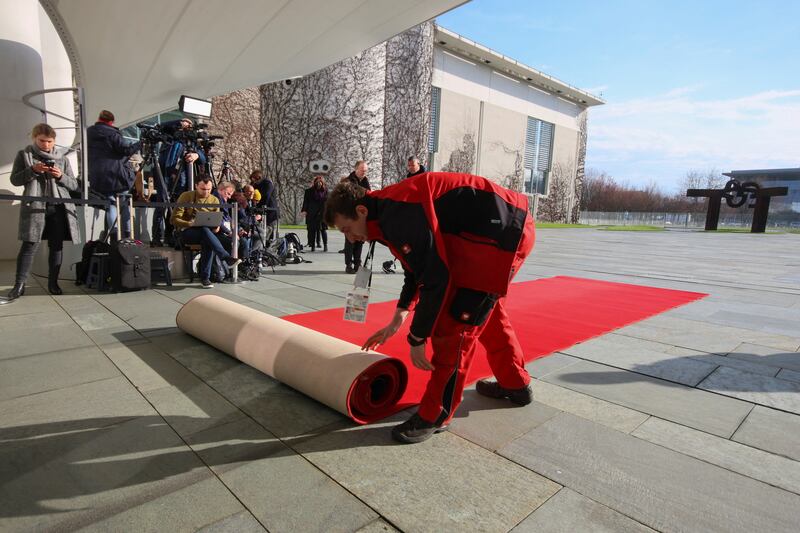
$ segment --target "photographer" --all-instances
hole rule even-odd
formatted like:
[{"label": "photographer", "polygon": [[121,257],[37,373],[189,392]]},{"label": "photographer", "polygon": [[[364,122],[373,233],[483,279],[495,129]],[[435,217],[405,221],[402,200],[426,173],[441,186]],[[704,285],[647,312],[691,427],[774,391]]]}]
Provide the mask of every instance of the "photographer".
[{"label": "photographer", "polygon": [[[63,240],[79,240],[78,222],[73,204],[51,204],[39,201],[23,201],[21,206],[18,238],[23,241],[17,258],[15,284],[7,296],[10,301],[24,295],[26,280],[31,268],[35,254],[42,239],[48,239],[49,254],[48,289],[51,294],[58,295],[63,293],[57,282],[63,255]],[[31,134],[33,143],[17,153],[12,168],[10,180],[13,185],[24,187],[23,195],[59,198],[70,198],[69,191],[77,191],[79,186],[64,152],[55,148],[56,131],[50,126],[44,123],[35,125]]]},{"label": "photographer", "polygon": [[258,207],[266,209],[266,215],[265,213],[267,227],[266,234],[263,236],[266,248],[273,250],[277,247],[278,215],[278,208],[277,197],[274,185],[271,179],[264,177],[261,171],[255,171],[250,175],[251,184],[259,194]]},{"label": "photographer", "polygon": [[248,184],[242,188],[242,193],[245,203],[245,207],[246,221],[242,223],[248,225],[250,229],[249,234],[250,237],[251,251],[260,251],[265,247],[265,243],[262,228],[262,215],[257,207],[258,200],[260,199],[260,194],[253,186]]},{"label": "photographer", "polygon": [[[176,201],[177,197],[188,190],[194,178],[200,175],[206,163],[206,155],[196,142],[196,135],[194,131],[194,122],[190,119],[185,117],[178,120],[167,122],[161,125],[159,133],[167,139],[162,143],[159,158],[159,163],[166,182],[167,191],[158,191],[159,201]],[[165,208],[157,208],[154,216],[151,246],[161,246],[163,240],[172,241],[172,226],[165,223]],[[189,171],[192,167],[192,178]]]},{"label": "photographer", "polygon": [[[114,202],[117,194],[130,192],[134,184],[135,173],[129,162],[130,157],[141,149],[141,142],[129,144],[125,142],[118,128],[113,125],[115,118],[111,111],[103,110],[99,115],[97,123],[87,129],[88,176],[90,189],[94,195]],[[122,202],[119,222],[124,237],[130,237],[130,216],[128,202]],[[117,218],[116,206],[113,202],[106,210],[106,232],[110,231]],[[117,234],[112,232],[112,239]]]},{"label": "photographer", "polygon": [[182,193],[176,202],[181,203],[208,204],[208,208],[176,207],[173,212],[171,219],[172,225],[180,231],[180,237],[183,244],[201,244],[200,272],[202,288],[214,288],[210,280],[212,267],[215,255],[219,255],[230,268],[241,261],[234,259],[222,245],[216,234],[220,232],[220,227],[211,228],[203,226],[193,226],[197,211],[217,211],[220,205],[218,198],[211,194],[212,186],[210,178],[204,175],[196,179],[195,190]]}]

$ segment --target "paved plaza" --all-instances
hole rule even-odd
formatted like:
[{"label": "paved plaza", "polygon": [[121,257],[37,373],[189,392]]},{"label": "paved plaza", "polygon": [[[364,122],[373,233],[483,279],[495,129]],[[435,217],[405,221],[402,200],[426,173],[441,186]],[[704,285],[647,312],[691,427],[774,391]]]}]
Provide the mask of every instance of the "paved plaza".
[{"label": "paved plaza", "polygon": [[[340,235],[332,236],[331,252],[305,254],[312,263],[282,267],[255,282],[218,286],[210,292],[185,283],[138,293],[98,294],[63,282],[64,296],[49,296],[43,279],[31,280],[26,296],[0,311],[0,531],[94,530],[99,531],[454,531],[525,532],[646,531],[797,532],[800,513],[800,234],[708,234],[701,232],[613,232],[594,229],[550,229],[537,232],[537,245],[517,280],[565,275],[708,293],[708,297],[529,363],[535,401],[522,409],[468,391],[449,431],[418,445],[394,445],[388,429],[409,416],[410,410],[370,426],[357,426],[338,413],[176,330],[174,317],[182,304],[197,294],[211,292],[276,316],[339,307],[353,277],[344,274]],[[395,299],[403,276],[375,273],[372,301]],[[14,263],[0,262],[0,289],[12,285]],[[224,329],[226,325],[210,315],[207,327]],[[389,257],[384,247],[375,263]]]}]

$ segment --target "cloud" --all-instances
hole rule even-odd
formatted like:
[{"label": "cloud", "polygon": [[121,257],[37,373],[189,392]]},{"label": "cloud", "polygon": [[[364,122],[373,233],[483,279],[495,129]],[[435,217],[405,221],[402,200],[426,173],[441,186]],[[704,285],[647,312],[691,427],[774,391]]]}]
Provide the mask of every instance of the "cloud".
[{"label": "cloud", "polygon": [[586,165],[609,170],[622,180],[655,179],[661,182],[674,181],[691,168],[712,168],[731,169],[800,167],[800,89],[765,91],[735,98],[701,99],[695,94],[702,86],[677,87],[662,95],[609,104],[591,110],[589,121],[589,152]]}]

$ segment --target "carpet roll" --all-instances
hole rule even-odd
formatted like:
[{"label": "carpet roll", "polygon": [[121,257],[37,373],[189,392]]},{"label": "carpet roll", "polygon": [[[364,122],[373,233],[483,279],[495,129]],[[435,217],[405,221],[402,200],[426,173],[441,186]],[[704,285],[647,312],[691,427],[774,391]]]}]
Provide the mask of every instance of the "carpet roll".
[{"label": "carpet roll", "polygon": [[398,410],[397,403],[404,393],[408,382],[408,373],[403,361],[374,352],[364,352],[356,345],[258,311],[215,295],[200,295],[187,302],[179,311],[176,318],[177,326],[183,331],[320,402],[348,416],[358,423],[365,423],[382,418]]}]

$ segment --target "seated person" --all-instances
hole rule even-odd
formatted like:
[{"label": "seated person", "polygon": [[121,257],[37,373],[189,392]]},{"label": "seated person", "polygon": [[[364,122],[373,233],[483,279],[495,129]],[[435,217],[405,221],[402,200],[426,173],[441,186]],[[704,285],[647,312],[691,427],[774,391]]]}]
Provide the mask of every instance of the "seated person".
[{"label": "seated person", "polygon": [[[216,196],[222,206],[221,209],[223,216],[219,231],[216,236],[229,253],[233,254],[233,232],[232,207],[229,203],[235,192],[235,185],[229,181],[220,182],[217,188],[212,194]],[[242,216],[242,210],[239,210],[237,205],[237,212],[239,224],[239,241],[238,258],[247,258],[250,252],[248,240],[245,246],[245,254],[242,253],[243,241],[243,234],[241,230]]]},{"label": "seated person", "polygon": [[217,211],[219,206],[219,199],[211,194],[212,186],[210,176],[201,176],[196,181],[194,191],[188,191],[181,194],[177,201],[181,203],[208,204],[209,208],[176,207],[173,211],[171,219],[172,225],[180,231],[180,236],[182,244],[200,244],[202,248],[200,264],[200,273],[202,288],[212,288],[214,285],[210,282],[212,263],[216,254],[230,267],[239,263],[240,259],[234,259],[222,245],[216,235],[220,230],[219,226],[214,228],[193,226],[197,211]]},{"label": "seated person", "polygon": [[[251,236],[251,249],[254,251],[262,250],[265,246],[263,226],[264,221],[261,214],[257,213],[251,215],[250,223],[251,227],[250,238]],[[248,184],[243,187],[242,192],[247,203],[246,208],[251,214],[260,200],[260,192],[252,185]]]}]

